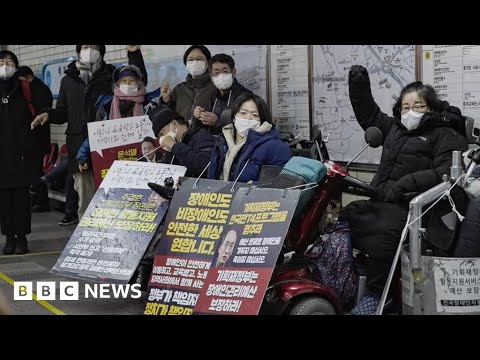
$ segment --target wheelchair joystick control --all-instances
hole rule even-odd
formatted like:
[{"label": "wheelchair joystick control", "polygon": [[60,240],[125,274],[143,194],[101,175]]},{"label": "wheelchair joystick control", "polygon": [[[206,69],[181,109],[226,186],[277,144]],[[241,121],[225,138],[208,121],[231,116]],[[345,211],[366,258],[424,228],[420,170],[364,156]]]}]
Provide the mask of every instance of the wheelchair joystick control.
[{"label": "wheelchair joystick control", "polygon": [[171,188],[173,188],[174,184],[174,179],[171,177],[167,177],[166,179],[165,177],[164,184],[165,186]]}]

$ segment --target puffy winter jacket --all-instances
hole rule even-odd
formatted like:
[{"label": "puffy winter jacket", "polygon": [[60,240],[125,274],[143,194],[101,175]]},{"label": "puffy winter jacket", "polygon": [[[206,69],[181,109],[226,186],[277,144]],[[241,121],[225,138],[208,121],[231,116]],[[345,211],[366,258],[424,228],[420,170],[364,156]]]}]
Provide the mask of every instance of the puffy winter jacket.
[{"label": "puffy winter jacket", "polygon": [[466,138],[456,131],[464,121],[458,108],[450,106],[447,102],[443,102],[443,110],[439,113],[425,113],[416,129],[408,131],[400,122],[399,113],[397,118],[389,116],[382,112],[372,97],[369,78],[359,79],[349,75],[349,91],[351,103],[358,122],[364,130],[371,126],[377,127],[382,131],[384,138],[383,149],[379,168],[371,184],[377,189],[376,200],[383,201],[387,192],[393,187],[400,192],[424,192],[441,182],[443,174],[449,174],[452,158],[452,151],[456,150],[463,151],[467,149]]},{"label": "puffy winter jacket", "polygon": [[[377,202],[385,202],[387,193],[402,194],[412,192],[424,192],[440,183],[444,174],[449,175],[453,151],[465,151],[467,146],[465,137],[458,132],[464,130],[464,120],[459,109],[444,102],[440,113],[434,113],[428,112],[423,115],[417,128],[409,131],[401,124],[399,111],[394,117],[389,116],[382,112],[371,94],[370,83],[366,69],[361,69],[357,72],[352,70],[349,75],[349,93],[352,106],[358,122],[364,130],[373,125],[377,127],[382,131],[384,139],[381,160],[378,170],[371,184],[376,188],[377,192],[373,198],[374,202],[367,203],[364,210],[355,212],[352,206],[345,209],[348,218],[354,218],[358,228],[367,228],[372,225],[370,213],[382,210],[383,206]],[[427,241],[434,249],[434,253],[441,255],[447,255],[451,248],[453,240],[453,232],[442,222],[442,217],[452,210],[447,200],[442,200],[422,219],[428,235]],[[467,202],[465,191],[455,187],[452,192],[458,210],[464,214]],[[377,224],[377,229],[389,229],[391,224],[385,223]],[[385,222],[395,223],[398,219],[393,217]],[[404,209],[409,205],[405,202]]]},{"label": "puffy winter jacket", "polygon": [[187,170],[184,176],[191,177],[198,177],[208,164],[215,144],[215,139],[205,128],[191,128],[185,133],[182,140],[174,144],[170,152],[166,152],[163,157],[159,162],[163,163],[186,166]]},{"label": "puffy winter jacket", "polygon": [[[293,155],[287,144],[281,141],[275,128],[272,128],[269,132],[263,133],[251,130],[248,133],[245,143],[236,156],[230,168],[228,179],[224,178],[223,180],[230,181],[234,181],[238,178],[239,182],[257,181],[259,177],[262,165],[280,166],[284,166]],[[213,152],[208,175],[210,179],[219,179],[223,171],[228,147],[224,137],[229,131],[233,135],[234,124],[229,124],[223,128],[224,136],[220,136],[216,140],[216,146]]]}]

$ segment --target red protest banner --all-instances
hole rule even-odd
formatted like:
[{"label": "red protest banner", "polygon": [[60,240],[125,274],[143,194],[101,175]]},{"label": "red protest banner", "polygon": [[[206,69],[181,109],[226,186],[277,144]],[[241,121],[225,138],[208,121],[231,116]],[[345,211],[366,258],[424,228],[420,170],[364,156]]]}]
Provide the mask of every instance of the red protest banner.
[{"label": "red protest banner", "polygon": [[257,314],[260,307],[298,201],[300,190],[290,190],[241,187],[232,192],[232,182],[206,180],[186,179],[173,197],[166,218],[149,285],[147,301],[144,313],[148,315],[233,314]]}]

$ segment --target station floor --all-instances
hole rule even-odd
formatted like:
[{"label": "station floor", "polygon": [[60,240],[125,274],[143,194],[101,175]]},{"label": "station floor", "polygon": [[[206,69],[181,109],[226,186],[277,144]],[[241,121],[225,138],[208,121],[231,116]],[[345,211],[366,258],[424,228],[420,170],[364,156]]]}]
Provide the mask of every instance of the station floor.
[{"label": "station floor", "polygon": [[4,255],[1,251],[5,244],[5,237],[0,235],[0,293],[3,293],[10,305],[11,312],[15,315],[142,315],[146,301],[146,293],[142,291],[142,296],[137,299],[85,299],[80,291],[79,301],[60,300],[57,293],[57,300],[36,300],[14,301],[13,290],[14,281],[32,281],[34,294],[37,281],[55,281],[58,285],[58,281],[79,281],[79,289],[83,289],[85,281],[68,278],[49,273],[67,243],[76,226],[59,226],[58,222],[65,214],[55,211],[32,214],[32,233],[27,236],[30,253],[23,255]]}]

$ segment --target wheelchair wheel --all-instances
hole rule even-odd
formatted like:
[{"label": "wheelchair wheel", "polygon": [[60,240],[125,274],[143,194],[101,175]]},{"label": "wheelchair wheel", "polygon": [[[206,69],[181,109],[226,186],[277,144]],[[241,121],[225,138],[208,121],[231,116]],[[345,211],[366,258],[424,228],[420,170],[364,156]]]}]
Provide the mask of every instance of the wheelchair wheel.
[{"label": "wheelchair wheel", "polygon": [[332,304],[324,298],[316,297],[309,297],[299,301],[293,306],[289,312],[289,315],[337,315],[336,311]]}]

